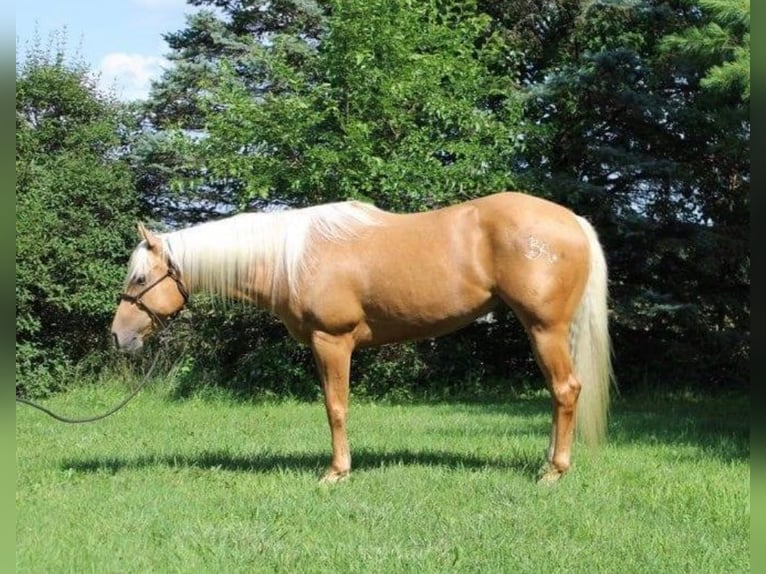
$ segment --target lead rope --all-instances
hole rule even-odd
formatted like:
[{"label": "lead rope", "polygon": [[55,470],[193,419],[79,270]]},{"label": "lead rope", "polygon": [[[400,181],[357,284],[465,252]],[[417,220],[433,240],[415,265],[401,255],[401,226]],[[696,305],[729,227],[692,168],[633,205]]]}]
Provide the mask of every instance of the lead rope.
[{"label": "lead rope", "polygon": [[91,417],[74,419],[59,415],[44,407],[27,399],[20,397],[16,397],[16,402],[26,404],[43,412],[55,419],[65,423],[75,424],[91,422],[97,421],[105,418],[113,414],[122,408],[136,396],[146,385],[149,381],[160,354],[157,353],[142,381],[129,395],[114,407],[105,413]]}]

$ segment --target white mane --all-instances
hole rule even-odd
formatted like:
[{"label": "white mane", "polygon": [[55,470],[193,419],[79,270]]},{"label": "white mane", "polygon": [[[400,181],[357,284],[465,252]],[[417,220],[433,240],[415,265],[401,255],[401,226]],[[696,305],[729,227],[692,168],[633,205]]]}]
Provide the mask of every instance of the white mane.
[{"label": "white mane", "polygon": [[[294,295],[299,281],[310,264],[310,243],[317,239],[340,241],[353,237],[366,227],[377,225],[379,210],[372,205],[351,201],[291,210],[263,213],[245,213],[201,224],[174,232],[156,235],[161,239],[166,254],[178,268],[191,291],[203,291],[217,295],[226,300],[235,292],[252,283],[255,277],[269,285],[272,301],[279,286],[284,286]],[[147,272],[149,261],[147,245],[143,241],[135,250],[129,263],[128,282]]]}]

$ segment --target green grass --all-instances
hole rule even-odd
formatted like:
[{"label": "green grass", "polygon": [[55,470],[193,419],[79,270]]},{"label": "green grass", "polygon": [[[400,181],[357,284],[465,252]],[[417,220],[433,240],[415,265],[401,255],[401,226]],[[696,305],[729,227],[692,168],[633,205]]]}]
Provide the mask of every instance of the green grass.
[{"label": "green grass", "polygon": [[[100,423],[67,426],[23,405],[16,408],[16,566],[19,573],[276,572],[481,572],[736,573],[750,571],[749,401],[733,399],[692,400],[684,396],[617,403],[612,413],[609,444],[596,453],[579,446],[572,472],[552,488],[535,484],[549,428],[547,401],[537,397],[492,404],[352,404],[350,434],[355,467],[350,480],[335,486],[320,486],[316,480],[329,459],[329,437],[322,405],[290,402],[246,404],[223,399],[170,400],[166,391],[156,388],[142,394],[124,410]],[[80,388],[45,402],[63,413],[78,417],[105,410],[126,391],[116,386]]]}]

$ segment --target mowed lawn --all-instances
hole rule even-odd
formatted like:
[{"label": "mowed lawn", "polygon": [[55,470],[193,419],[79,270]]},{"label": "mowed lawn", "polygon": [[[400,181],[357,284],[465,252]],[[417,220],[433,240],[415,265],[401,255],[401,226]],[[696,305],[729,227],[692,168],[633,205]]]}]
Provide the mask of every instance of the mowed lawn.
[{"label": "mowed lawn", "polygon": [[[749,402],[745,399],[671,397],[618,400],[612,411],[608,444],[596,453],[578,445],[573,471],[554,487],[538,486],[535,480],[549,432],[548,402],[541,396],[489,404],[456,403],[399,405],[354,401],[349,425],[355,471],[349,480],[336,486],[321,486],[317,479],[329,459],[329,437],[322,404],[286,402],[248,404],[222,399],[171,400],[160,386],[143,393],[125,409],[103,422],[66,426],[22,404],[16,407],[16,572],[52,573],[413,572],[741,573],[750,571],[750,511]],[[126,389],[116,386],[74,390],[45,402],[70,417],[101,412],[122,397]]]}]

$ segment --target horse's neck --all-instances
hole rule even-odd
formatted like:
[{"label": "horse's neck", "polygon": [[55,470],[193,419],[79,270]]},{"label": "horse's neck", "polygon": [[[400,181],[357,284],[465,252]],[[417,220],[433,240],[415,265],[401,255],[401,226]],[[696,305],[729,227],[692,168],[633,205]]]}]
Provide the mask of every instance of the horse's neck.
[{"label": "horse's neck", "polygon": [[177,255],[182,272],[183,281],[191,294],[208,294],[213,295],[225,301],[241,301],[272,309],[282,303],[288,296],[284,274],[279,272],[279,261],[273,261],[256,253],[245,261],[231,257],[231,253],[223,249],[219,252],[209,246],[196,246],[195,252],[189,243],[182,247],[180,243],[176,242]]},{"label": "horse's neck", "polygon": [[289,302],[290,295],[305,274],[311,258],[310,252],[315,249],[317,241],[326,240],[336,242],[349,239],[360,229],[375,223],[377,215],[359,204],[349,203],[293,211],[258,214],[241,214],[228,219],[207,223],[180,232],[172,238],[184,260],[182,270],[187,269],[191,290],[210,291],[226,299],[243,299],[271,308]]}]

